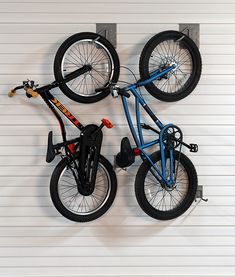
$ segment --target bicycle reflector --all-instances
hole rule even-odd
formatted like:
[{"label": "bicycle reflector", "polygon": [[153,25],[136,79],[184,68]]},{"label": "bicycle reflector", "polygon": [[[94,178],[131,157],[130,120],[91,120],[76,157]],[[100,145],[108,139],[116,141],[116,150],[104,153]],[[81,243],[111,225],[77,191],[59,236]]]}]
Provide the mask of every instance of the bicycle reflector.
[{"label": "bicycle reflector", "polygon": [[113,126],[111,122],[107,119],[104,118],[101,120],[103,125],[108,128],[112,128]]},{"label": "bicycle reflector", "polygon": [[133,150],[134,156],[139,156],[141,154],[141,150],[137,148],[134,148]]},{"label": "bicycle reflector", "polygon": [[76,144],[72,143],[68,145],[68,148],[71,154],[74,154],[76,152],[75,145]]}]

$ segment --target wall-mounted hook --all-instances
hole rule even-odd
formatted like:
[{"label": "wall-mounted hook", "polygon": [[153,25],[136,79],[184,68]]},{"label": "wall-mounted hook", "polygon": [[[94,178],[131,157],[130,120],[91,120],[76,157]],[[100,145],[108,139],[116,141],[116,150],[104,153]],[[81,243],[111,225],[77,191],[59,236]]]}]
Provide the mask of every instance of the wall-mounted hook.
[{"label": "wall-mounted hook", "polygon": [[96,26],[96,33],[97,33],[103,36],[112,43],[115,48],[116,48],[117,40],[117,36],[116,32],[117,28],[116,23],[97,23]]}]

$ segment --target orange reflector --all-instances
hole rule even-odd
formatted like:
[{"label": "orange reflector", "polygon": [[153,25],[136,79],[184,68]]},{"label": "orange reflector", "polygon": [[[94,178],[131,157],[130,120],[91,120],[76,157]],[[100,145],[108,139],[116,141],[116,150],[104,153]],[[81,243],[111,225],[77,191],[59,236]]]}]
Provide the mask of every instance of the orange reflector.
[{"label": "orange reflector", "polygon": [[107,119],[104,118],[100,121],[102,121],[102,124],[108,128],[112,128],[113,126],[111,122]]}]

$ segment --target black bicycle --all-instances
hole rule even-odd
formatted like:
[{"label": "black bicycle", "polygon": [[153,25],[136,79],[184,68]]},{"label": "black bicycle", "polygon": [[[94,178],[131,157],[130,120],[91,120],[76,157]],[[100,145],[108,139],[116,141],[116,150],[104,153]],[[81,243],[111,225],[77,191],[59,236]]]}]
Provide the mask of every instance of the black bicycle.
[{"label": "black bicycle", "polygon": [[[54,62],[54,74],[57,81],[63,80],[65,75],[78,69],[85,65],[90,65],[91,69],[86,73],[66,83],[62,83],[60,87],[63,93],[70,98],[75,101],[83,103],[91,103],[99,101],[108,95],[108,90],[102,90],[103,88],[116,83],[119,77],[120,67],[119,59],[116,51],[112,45],[107,39],[96,33],[85,32],[76,34],[66,39],[57,51]],[[184,98],[192,92],[200,79],[202,66],[201,56],[197,46],[187,35],[177,31],[164,31],[152,37],[145,45],[140,56],[139,65],[140,78],[143,80],[150,78],[152,73],[158,70],[163,71],[175,64],[175,69],[145,85],[146,90],[159,100],[170,102],[179,100]]]},{"label": "black bicycle", "polygon": [[[55,168],[51,177],[50,188],[50,194],[54,205],[59,212],[68,219],[79,222],[85,222],[97,219],[107,211],[112,204],[116,195],[117,185],[116,176],[112,166],[107,159],[100,154],[103,136],[102,131],[102,127],[112,128],[112,124],[107,119],[103,119],[100,126],[90,124],[85,126],[81,124],[75,116],[50,93],[51,89],[62,86],[76,78],[92,70],[89,65],[85,65],[69,74],[61,81],[54,81],[53,83],[40,87],[36,87],[33,81],[24,81],[22,85],[16,87],[8,93],[9,97],[13,97],[18,89],[24,89],[28,98],[37,97],[39,94],[58,120],[60,126],[63,142],[53,145],[53,134],[51,130],[48,135],[48,143],[46,161],[49,163],[53,161],[56,155],[60,155],[62,159]],[[80,135],[76,138],[67,141],[66,130],[63,121],[56,108],[80,131]]]}]

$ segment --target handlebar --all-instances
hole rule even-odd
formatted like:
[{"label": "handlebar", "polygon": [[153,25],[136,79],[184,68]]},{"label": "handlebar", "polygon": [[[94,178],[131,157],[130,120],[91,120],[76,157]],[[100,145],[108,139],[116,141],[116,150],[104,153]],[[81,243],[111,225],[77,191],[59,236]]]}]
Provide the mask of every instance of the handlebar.
[{"label": "handlebar", "polygon": [[11,97],[12,97],[15,95],[16,91],[20,89],[24,89],[26,92],[26,96],[30,98],[32,97],[35,98],[43,91],[48,91],[70,81],[83,74],[87,72],[92,70],[92,66],[90,65],[84,65],[84,66],[66,75],[65,78],[60,81],[55,81],[45,86],[38,88],[34,85],[34,81],[29,81],[31,80],[25,81],[24,80],[23,85],[19,86],[16,87],[8,92],[8,96]]},{"label": "handlebar", "polygon": [[11,97],[13,97],[15,95],[16,91],[16,90],[21,89],[25,88],[24,87],[23,84],[22,86],[18,86],[8,92],[8,96]]},{"label": "handlebar", "polygon": [[38,92],[34,90],[31,88],[27,88],[26,91],[26,96],[30,98],[32,97],[35,98],[38,96]]},{"label": "handlebar", "polygon": [[38,96],[38,92],[34,90],[31,88],[27,88],[24,86],[19,86],[9,91],[8,94],[9,97],[13,97],[16,93],[16,90],[23,89],[25,89],[26,93],[26,96],[30,98],[32,97],[35,98]]},{"label": "handlebar", "polygon": [[16,93],[14,89],[10,90],[8,93],[8,97],[13,97],[15,94]]}]

